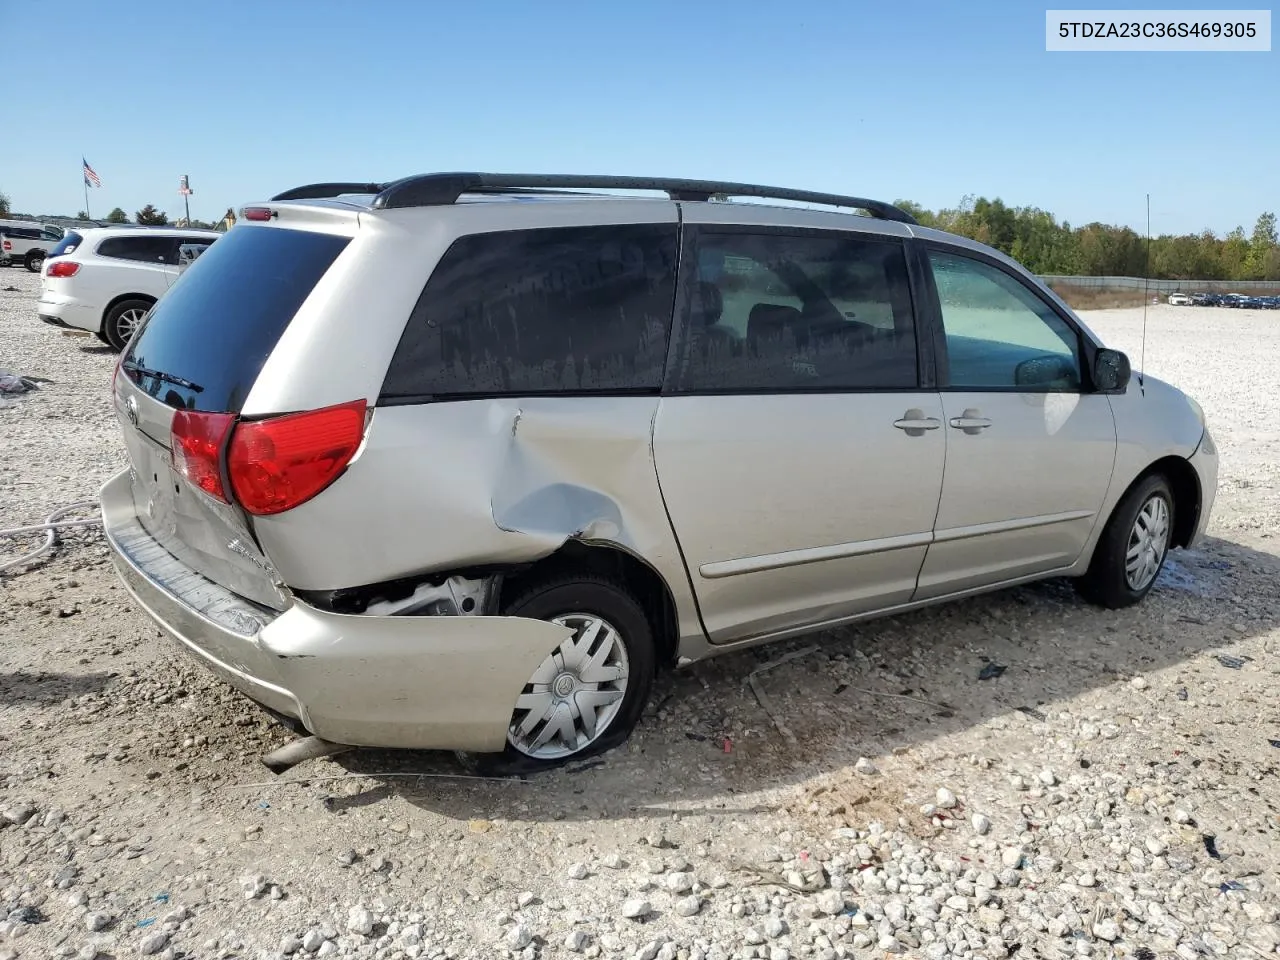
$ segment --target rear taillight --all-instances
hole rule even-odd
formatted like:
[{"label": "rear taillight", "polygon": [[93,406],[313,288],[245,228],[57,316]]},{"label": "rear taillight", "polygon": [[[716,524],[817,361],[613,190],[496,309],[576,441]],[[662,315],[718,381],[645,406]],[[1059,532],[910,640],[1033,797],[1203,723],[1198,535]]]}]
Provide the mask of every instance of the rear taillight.
[{"label": "rear taillight", "polygon": [[204,413],[183,410],[176,412],[171,425],[172,455],[175,468],[188,481],[212,497],[227,503],[228,497],[223,483],[222,464],[222,452],[235,418],[233,414]]},{"label": "rear taillight", "polygon": [[0,242],[0,247],[5,251],[12,251],[13,247],[11,242],[7,239]]},{"label": "rear taillight", "polygon": [[238,424],[233,433],[227,457],[228,472],[232,493],[246,512],[256,515],[273,515],[292,509],[320,493],[341,474],[357,451],[363,438],[367,406],[366,401],[360,400],[318,410]]},{"label": "rear taillight", "polygon": [[72,277],[76,275],[80,267],[80,263],[59,259],[49,261],[45,271],[46,276],[54,278],[65,278]]}]

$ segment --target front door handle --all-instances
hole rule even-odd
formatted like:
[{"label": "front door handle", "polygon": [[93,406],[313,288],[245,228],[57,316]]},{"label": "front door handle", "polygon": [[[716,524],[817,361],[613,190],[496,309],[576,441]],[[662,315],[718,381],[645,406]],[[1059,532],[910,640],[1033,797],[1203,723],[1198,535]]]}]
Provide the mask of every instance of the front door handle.
[{"label": "front door handle", "polygon": [[950,418],[949,423],[952,428],[960,429],[965,433],[971,435],[976,434],[992,425],[992,421],[980,416],[980,411],[976,408],[968,408],[963,411],[962,416]]},{"label": "front door handle", "polygon": [[907,410],[902,418],[895,421],[893,426],[906,432],[908,436],[921,436],[927,431],[940,428],[941,423],[938,419],[925,416],[924,411],[917,408]]}]

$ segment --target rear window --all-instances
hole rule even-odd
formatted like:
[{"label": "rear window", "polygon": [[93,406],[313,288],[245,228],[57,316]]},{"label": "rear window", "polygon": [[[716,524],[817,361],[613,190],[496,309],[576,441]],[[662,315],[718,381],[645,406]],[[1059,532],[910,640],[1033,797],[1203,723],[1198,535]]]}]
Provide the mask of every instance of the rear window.
[{"label": "rear window", "polygon": [[239,412],[268,355],[274,348],[300,306],[348,243],[348,238],[299,230],[249,226],[234,228],[205,251],[156,305],[126,353],[122,369],[144,390],[173,407],[210,412]]},{"label": "rear window", "polygon": [[457,239],[436,267],[409,319],[381,391],[384,400],[410,402],[449,397],[603,392],[630,393],[656,392],[661,385],[673,310],[677,239],[675,223],[538,229],[477,234]]},{"label": "rear window", "polygon": [[153,263],[176,263],[177,238],[165,236],[129,236],[108,238],[100,243],[96,252],[100,256],[116,259]]},{"label": "rear window", "polygon": [[78,232],[68,230],[63,237],[50,251],[48,255],[50,257],[62,256],[72,252],[79,246],[83,238]]}]

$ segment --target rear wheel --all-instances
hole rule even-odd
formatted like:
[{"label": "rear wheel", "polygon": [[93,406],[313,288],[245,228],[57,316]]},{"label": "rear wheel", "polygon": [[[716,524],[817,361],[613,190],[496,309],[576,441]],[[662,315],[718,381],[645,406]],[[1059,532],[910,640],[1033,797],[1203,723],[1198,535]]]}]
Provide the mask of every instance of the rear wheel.
[{"label": "rear wheel", "polygon": [[33,250],[28,252],[24,260],[26,268],[32,272],[39,273],[45,259],[46,255],[43,251]]},{"label": "rear wheel", "polygon": [[1078,592],[1088,601],[1114,610],[1139,603],[1154,586],[1171,547],[1175,504],[1169,481],[1161,474],[1155,474],[1144,479],[1128,492],[1115,509],[1097,545],[1087,573],[1076,582]]},{"label": "rear wheel", "polygon": [[137,299],[123,300],[110,309],[104,321],[102,332],[107,343],[117,351],[123,351],[153,304],[148,301]]},{"label": "rear wheel", "polygon": [[640,718],[650,690],[656,666],[652,628],[638,599],[623,584],[591,575],[561,577],[528,586],[504,606],[502,614],[551,621],[569,628],[573,634],[543,659],[526,682],[512,709],[505,750],[501,754],[461,756],[469,767],[495,773],[533,772],[600,753],[624,742]]}]

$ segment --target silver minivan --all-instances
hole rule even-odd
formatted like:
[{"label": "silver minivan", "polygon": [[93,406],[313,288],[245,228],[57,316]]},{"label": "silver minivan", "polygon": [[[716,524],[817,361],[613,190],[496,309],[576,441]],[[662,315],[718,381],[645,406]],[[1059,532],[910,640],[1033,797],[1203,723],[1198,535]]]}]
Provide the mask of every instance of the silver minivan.
[{"label": "silver minivan", "polygon": [[455,749],[500,766],[538,768],[621,743],[641,714],[656,668],[1046,577],[1074,577],[1085,599],[1115,609],[1147,596],[1169,551],[1202,537],[1217,488],[1217,455],[1198,404],[1105,346],[1060,299],[1012,260],[983,245],[917,225],[905,211],[875,200],[720,182],[558,175],[428,174],[385,184],[318,184],[244,208],[237,226],[185,270],[125,349],[112,387],[131,466],[103,488],[103,514],[119,573],[141,606],[184,647],[242,692],[332,744]]}]

